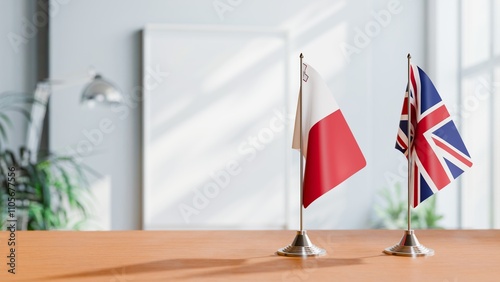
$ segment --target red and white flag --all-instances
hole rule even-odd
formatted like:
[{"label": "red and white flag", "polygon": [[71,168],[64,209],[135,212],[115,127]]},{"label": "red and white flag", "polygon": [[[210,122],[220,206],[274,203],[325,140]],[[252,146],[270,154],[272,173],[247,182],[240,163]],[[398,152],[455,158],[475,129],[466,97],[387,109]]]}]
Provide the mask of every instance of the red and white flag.
[{"label": "red and white flag", "polygon": [[[304,63],[302,67],[302,127],[303,155],[305,159],[305,168],[303,188],[303,204],[306,209],[315,200],[347,179],[366,165],[366,161],[344,117],[327,85],[314,68]],[[300,150],[300,96],[296,116],[292,148]]]}]

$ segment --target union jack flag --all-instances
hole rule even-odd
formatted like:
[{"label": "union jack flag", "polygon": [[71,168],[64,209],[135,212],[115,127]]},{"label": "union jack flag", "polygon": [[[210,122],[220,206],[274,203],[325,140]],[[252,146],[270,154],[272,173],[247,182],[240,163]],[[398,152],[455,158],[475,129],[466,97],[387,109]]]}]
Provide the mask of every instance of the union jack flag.
[{"label": "union jack flag", "polygon": [[410,65],[410,85],[406,92],[399,127],[396,143],[396,149],[400,150],[408,159],[408,95],[410,95],[411,110],[410,145],[411,143],[410,158],[411,172],[409,176],[412,190],[410,194],[410,198],[413,208],[429,197],[449,184],[466,170],[472,166],[471,157],[448,111],[434,85],[425,73],[418,66]]}]

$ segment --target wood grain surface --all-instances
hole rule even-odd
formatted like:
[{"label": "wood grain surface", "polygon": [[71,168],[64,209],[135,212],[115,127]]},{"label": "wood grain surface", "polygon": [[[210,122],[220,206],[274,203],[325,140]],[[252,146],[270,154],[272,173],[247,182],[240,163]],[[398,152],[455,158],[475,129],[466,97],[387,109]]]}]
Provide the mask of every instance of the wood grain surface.
[{"label": "wood grain surface", "polygon": [[113,282],[132,281],[136,282],[143,281],[421,281],[457,282],[468,281],[500,281],[500,230],[417,230],[416,234],[421,243],[435,250],[435,256],[418,258],[397,257],[383,254],[382,250],[398,242],[404,231],[374,230],[337,231],[307,231],[313,243],[327,250],[327,256],[303,259],[276,256],[276,250],[292,242],[296,231],[118,231],[86,232],[60,231],[21,231],[16,233],[16,275],[7,273],[10,248],[7,244],[10,232],[0,232],[0,281],[106,281]]}]

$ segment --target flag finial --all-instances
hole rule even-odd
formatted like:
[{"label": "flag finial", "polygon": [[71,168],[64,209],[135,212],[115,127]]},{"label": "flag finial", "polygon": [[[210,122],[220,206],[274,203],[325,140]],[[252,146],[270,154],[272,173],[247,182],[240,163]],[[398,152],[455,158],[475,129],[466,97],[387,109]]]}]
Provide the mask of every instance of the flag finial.
[{"label": "flag finial", "polygon": [[411,59],[411,54],[409,52],[407,55],[408,60],[409,59]]},{"label": "flag finial", "polygon": [[302,53],[301,52],[299,57],[302,58],[304,57]]}]

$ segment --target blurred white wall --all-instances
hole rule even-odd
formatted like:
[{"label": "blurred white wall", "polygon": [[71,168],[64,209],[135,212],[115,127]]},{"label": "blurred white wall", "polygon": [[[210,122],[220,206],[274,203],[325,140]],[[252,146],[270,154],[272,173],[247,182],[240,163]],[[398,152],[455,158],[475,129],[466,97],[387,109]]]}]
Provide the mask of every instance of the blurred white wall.
[{"label": "blurred white wall", "polygon": [[441,212],[446,215],[442,224],[448,228],[481,228],[500,228],[500,217],[498,185],[500,179],[497,172],[500,161],[498,146],[500,131],[498,126],[500,122],[498,93],[500,93],[500,43],[499,39],[500,21],[496,16],[500,10],[500,2],[493,0],[484,0],[478,1],[465,0],[461,1],[439,1],[429,2],[428,11],[433,14],[429,26],[428,52],[430,59],[430,73],[457,124],[474,163],[471,169],[438,195],[438,204]]},{"label": "blurred white wall", "polygon": [[[393,148],[406,82],[406,53],[411,52],[416,64],[426,67],[426,17],[424,1],[395,0],[357,1],[269,1],[259,0],[247,1],[209,0],[185,1],[146,0],[142,1],[124,0],[51,0],[52,5],[58,5],[59,10],[50,23],[50,68],[52,77],[66,77],[85,72],[90,65],[119,86],[124,93],[128,106],[116,111],[103,107],[89,109],[79,105],[79,87],[58,91],[51,97],[50,136],[50,149],[64,151],[80,151],[86,163],[102,174],[102,179],[96,179],[94,191],[98,199],[96,216],[101,217],[96,228],[109,229],[137,229],[142,227],[141,120],[141,99],[137,97],[141,84],[142,65],[141,30],[149,23],[198,25],[245,26],[261,28],[280,28],[290,33],[290,76],[295,77],[298,71],[296,61],[300,52],[304,53],[307,61],[321,73],[334,94],[367,159],[367,167],[340,186],[318,200],[305,211],[305,227],[309,229],[347,229],[370,228],[376,192],[389,185],[388,177],[398,175],[403,156]],[[296,229],[298,224],[298,193],[290,195],[288,213],[289,228]],[[298,86],[296,81],[289,86],[290,92],[287,107],[294,109]],[[292,183],[298,183],[293,168],[289,175],[278,175]],[[112,126],[106,132],[101,128],[103,120]],[[295,153],[291,166],[297,167],[298,159]],[[196,67],[196,62],[185,58],[186,63]],[[197,228],[187,224],[185,228]]]},{"label": "blurred white wall", "polygon": [[[35,1],[3,0],[1,3],[2,7],[0,10],[0,58],[1,65],[0,70],[0,93],[7,92],[23,93],[31,95],[35,88],[37,73],[36,49],[37,45],[36,37],[37,31],[33,24],[33,16],[35,12]],[[17,151],[18,147],[24,144],[27,123],[26,119],[17,113],[10,114],[13,121],[13,125],[9,133],[8,147]]]}]

